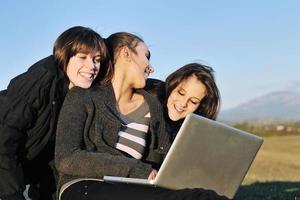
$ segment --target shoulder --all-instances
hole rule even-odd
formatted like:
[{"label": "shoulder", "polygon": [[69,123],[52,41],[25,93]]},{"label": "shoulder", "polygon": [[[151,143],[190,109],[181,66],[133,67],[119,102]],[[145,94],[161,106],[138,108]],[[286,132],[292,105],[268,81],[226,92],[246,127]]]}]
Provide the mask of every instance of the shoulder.
[{"label": "shoulder", "polygon": [[43,59],[42,59],[34,64],[25,72],[12,79],[9,86],[16,85],[14,84],[20,85],[18,84],[25,85],[47,85],[53,81],[51,80],[53,80],[61,74],[63,73],[55,64],[53,56],[49,56]]},{"label": "shoulder", "polygon": [[145,91],[146,90],[149,88],[149,89],[154,86],[156,86],[162,83],[165,83],[161,80],[152,78],[148,78],[146,81]]},{"label": "shoulder", "polygon": [[93,86],[89,89],[90,91],[90,93],[93,99],[97,99],[103,101],[107,102],[106,103],[111,105],[115,100],[115,96],[112,84],[108,84],[108,85],[103,87]]},{"label": "shoulder", "polygon": [[147,91],[143,89],[140,89],[136,91],[141,94],[149,104],[154,104],[152,105],[160,104],[160,103],[157,98],[154,97],[156,96],[154,96]]},{"label": "shoulder", "polygon": [[61,73],[58,71],[58,67],[55,64],[53,56],[49,56],[34,64],[25,72],[12,79],[9,84],[7,88],[6,94],[7,98],[12,99],[25,101],[30,104],[36,103],[39,105],[44,102],[47,103],[47,99],[51,96],[61,82],[59,77]]},{"label": "shoulder", "polygon": [[145,101],[148,103],[150,110],[152,116],[157,116],[157,117],[161,115],[163,112],[163,108],[159,100],[152,95],[150,94],[146,91],[142,89],[138,90],[137,92],[144,96]]},{"label": "shoulder", "polygon": [[[75,86],[69,90],[64,101],[69,101],[76,102],[76,104],[81,103],[86,104],[95,103],[98,105],[100,101],[100,105],[101,104],[107,101],[111,101],[112,97],[110,98],[107,97],[110,90],[109,88],[103,88],[93,87],[86,89],[87,88],[82,88]],[[112,102],[107,102],[110,103]]]},{"label": "shoulder", "polygon": [[157,79],[147,79],[146,85],[144,89],[149,93],[155,97],[163,104],[164,104],[166,93],[165,86],[165,82],[162,81]]},{"label": "shoulder", "polygon": [[69,115],[65,113],[75,112],[76,113],[80,113],[84,112],[85,113],[94,109],[94,105],[93,101],[91,97],[90,91],[91,90],[78,87],[72,87],[68,92],[63,102],[63,107],[62,105],[61,113],[64,113],[60,115]]},{"label": "shoulder", "polygon": [[58,68],[55,63],[54,56],[50,55],[50,56],[44,58],[35,63],[31,66],[30,67],[27,72],[31,73],[35,73],[48,72],[51,74],[55,74],[58,72]]},{"label": "shoulder", "polygon": [[27,73],[29,73],[41,78],[42,79],[54,79],[52,78],[61,79],[66,79],[65,73],[64,72],[56,63],[53,55],[51,55],[49,56],[44,58],[40,60],[34,64],[28,69]]},{"label": "shoulder", "polygon": [[83,101],[87,98],[91,96],[90,95],[91,91],[89,89],[81,88],[76,86],[72,88],[68,91],[68,92],[66,96],[66,100],[71,99],[73,101]]},{"label": "shoulder", "polygon": [[157,79],[155,79],[150,78],[146,80],[146,85],[144,89],[145,90],[151,94],[156,95],[157,95],[157,93],[163,89],[164,89],[164,85],[166,84],[162,81]]}]

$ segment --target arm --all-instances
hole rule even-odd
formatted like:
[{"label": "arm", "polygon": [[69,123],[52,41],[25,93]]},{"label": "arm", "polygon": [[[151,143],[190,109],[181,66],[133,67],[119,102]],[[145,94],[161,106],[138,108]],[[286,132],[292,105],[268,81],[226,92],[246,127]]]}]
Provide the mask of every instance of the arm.
[{"label": "arm", "polygon": [[17,149],[20,145],[23,134],[20,130],[19,132],[15,127],[10,127],[5,124],[0,124],[0,135],[1,133],[0,145],[0,198],[4,200],[13,199],[17,200],[18,199],[24,199],[22,194],[24,189],[25,189],[23,173],[21,164],[18,160]]},{"label": "arm", "polygon": [[162,80],[148,78],[146,81],[146,85],[144,89],[146,91],[151,94],[151,95],[155,97],[163,104],[165,104],[166,95],[165,82],[161,81]]},{"label": "arm", "polygon": [[[102,178],[105,175],[126,176],[147,177],[152,170],[151,165],[146,164],[141,161],[111,152],[116,152],[118,151],[107,145],[96,151],[96,147],[88,151],[86,142],[90,142],[89,137],[92,130],[96,128],[92,126],[93,120],[99,120],[95,123],[101,123],[98,118],[96,118],[95,113],[97,112],[102,113],[98,110],[96,111],[88,90],[84,90],[79,88],[73,88],[67,95],[60,113],[57,129],[57,133],[55,155],[55,163],[57,168],[61,173],[75,176],[84,177]],[[101,124],[106,130],[109,128],[105,124]],[[95,133],[95,135],[101,135],[101,133]]]},{"label": "arm", "polygon": [[165,121],[164,116],[163,109],[161,105],[158,100],[150,95],[146,92],[145,93],[145,97],[148,102],[150,106],[151,118],[151,122],[150,131],[152,136],[151,139],[150,146],[150,150],[146,160],[154,164],[155,168],[158,168],[159,166],[162,162],[167,153],[170,146],[170,138],[165,128]]},{"label": "arm", "polygon": [[3,199],[23,199],[22,193],[25,188],[24,181],[24,177],[19,155],[20,153],[24,153],[24,146],[28,137],[26,134],[26,130],[30,128],[34,125],[37,115],[37,109],[40,105],[40,92],[44,92],[40,87],[40,77],[45,75],[45,71],[34,70],[32,71],[28,71],[12,80],[5,93],[1,93],[0,116],[0,187],[0,197]]}]

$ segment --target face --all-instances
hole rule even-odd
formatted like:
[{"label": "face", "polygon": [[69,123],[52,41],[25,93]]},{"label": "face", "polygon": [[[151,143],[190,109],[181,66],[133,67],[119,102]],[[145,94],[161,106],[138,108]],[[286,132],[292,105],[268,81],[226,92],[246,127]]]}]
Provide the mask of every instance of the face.
[{"label": "face", "polygon": [[136,54],[133,52],[131,53],[132,57],[132,64],[130,72],[132,77],[131,77],[134,82],[135,88],[143,88],[145,85],[145,81],[148,77],[150,73],[154,72],[154,68],[150,65],[150,52],[148,48],[145,43],[141,42],[139,42],[135,49],[136,50]]},{"label": "face", "polygon": [[183,119],[188,115],[186,114],[192,113],[199,107],[201,100],[205,97],[206,93],[206,88],[204,84],[195,77],[197,76],[192,75],[187,79],[181,82],[171,93],[168,99],[167,104],[169,118],[173,121],[177,121],[181,119]]},{"label": "face", "polygon": [[68,62],[66,73],[70,81],[69,88],[70,89],[75,86],[77,86],[83,88],[89,88],[94,80],[97,76],[100,68],[100,52],[94,53],[93,54],[89,53],[82,53],[80,52],[70,58],[69,63]]}]

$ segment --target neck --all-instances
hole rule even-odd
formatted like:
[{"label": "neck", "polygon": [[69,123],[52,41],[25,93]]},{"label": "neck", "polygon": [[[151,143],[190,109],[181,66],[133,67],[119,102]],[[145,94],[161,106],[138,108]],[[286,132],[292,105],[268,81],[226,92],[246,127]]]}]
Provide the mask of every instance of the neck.
[{"label": "neck", "polygon": [[126,75],[122,70],[120,70],[122,66],[121,67],[117,66],[115,66],[115,72],[112,80],[112,84],[117,102],[124,101],[128,101],[132,100],[134,94],[133,89],[127,80]]}]

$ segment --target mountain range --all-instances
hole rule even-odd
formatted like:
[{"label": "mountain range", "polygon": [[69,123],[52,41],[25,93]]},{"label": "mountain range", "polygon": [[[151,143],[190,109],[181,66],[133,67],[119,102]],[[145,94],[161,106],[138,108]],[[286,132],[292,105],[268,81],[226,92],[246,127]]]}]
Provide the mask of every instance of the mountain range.
[{"label": "mountain range", "polygon": [[300,121],[300,92],[296,91],[280,91],[274,92],[269,94],[258,97],[240,105],[234,108],[226,110],[220,112],[218,120],[223,121],[247,121],[270,120],[293,120]]}]

